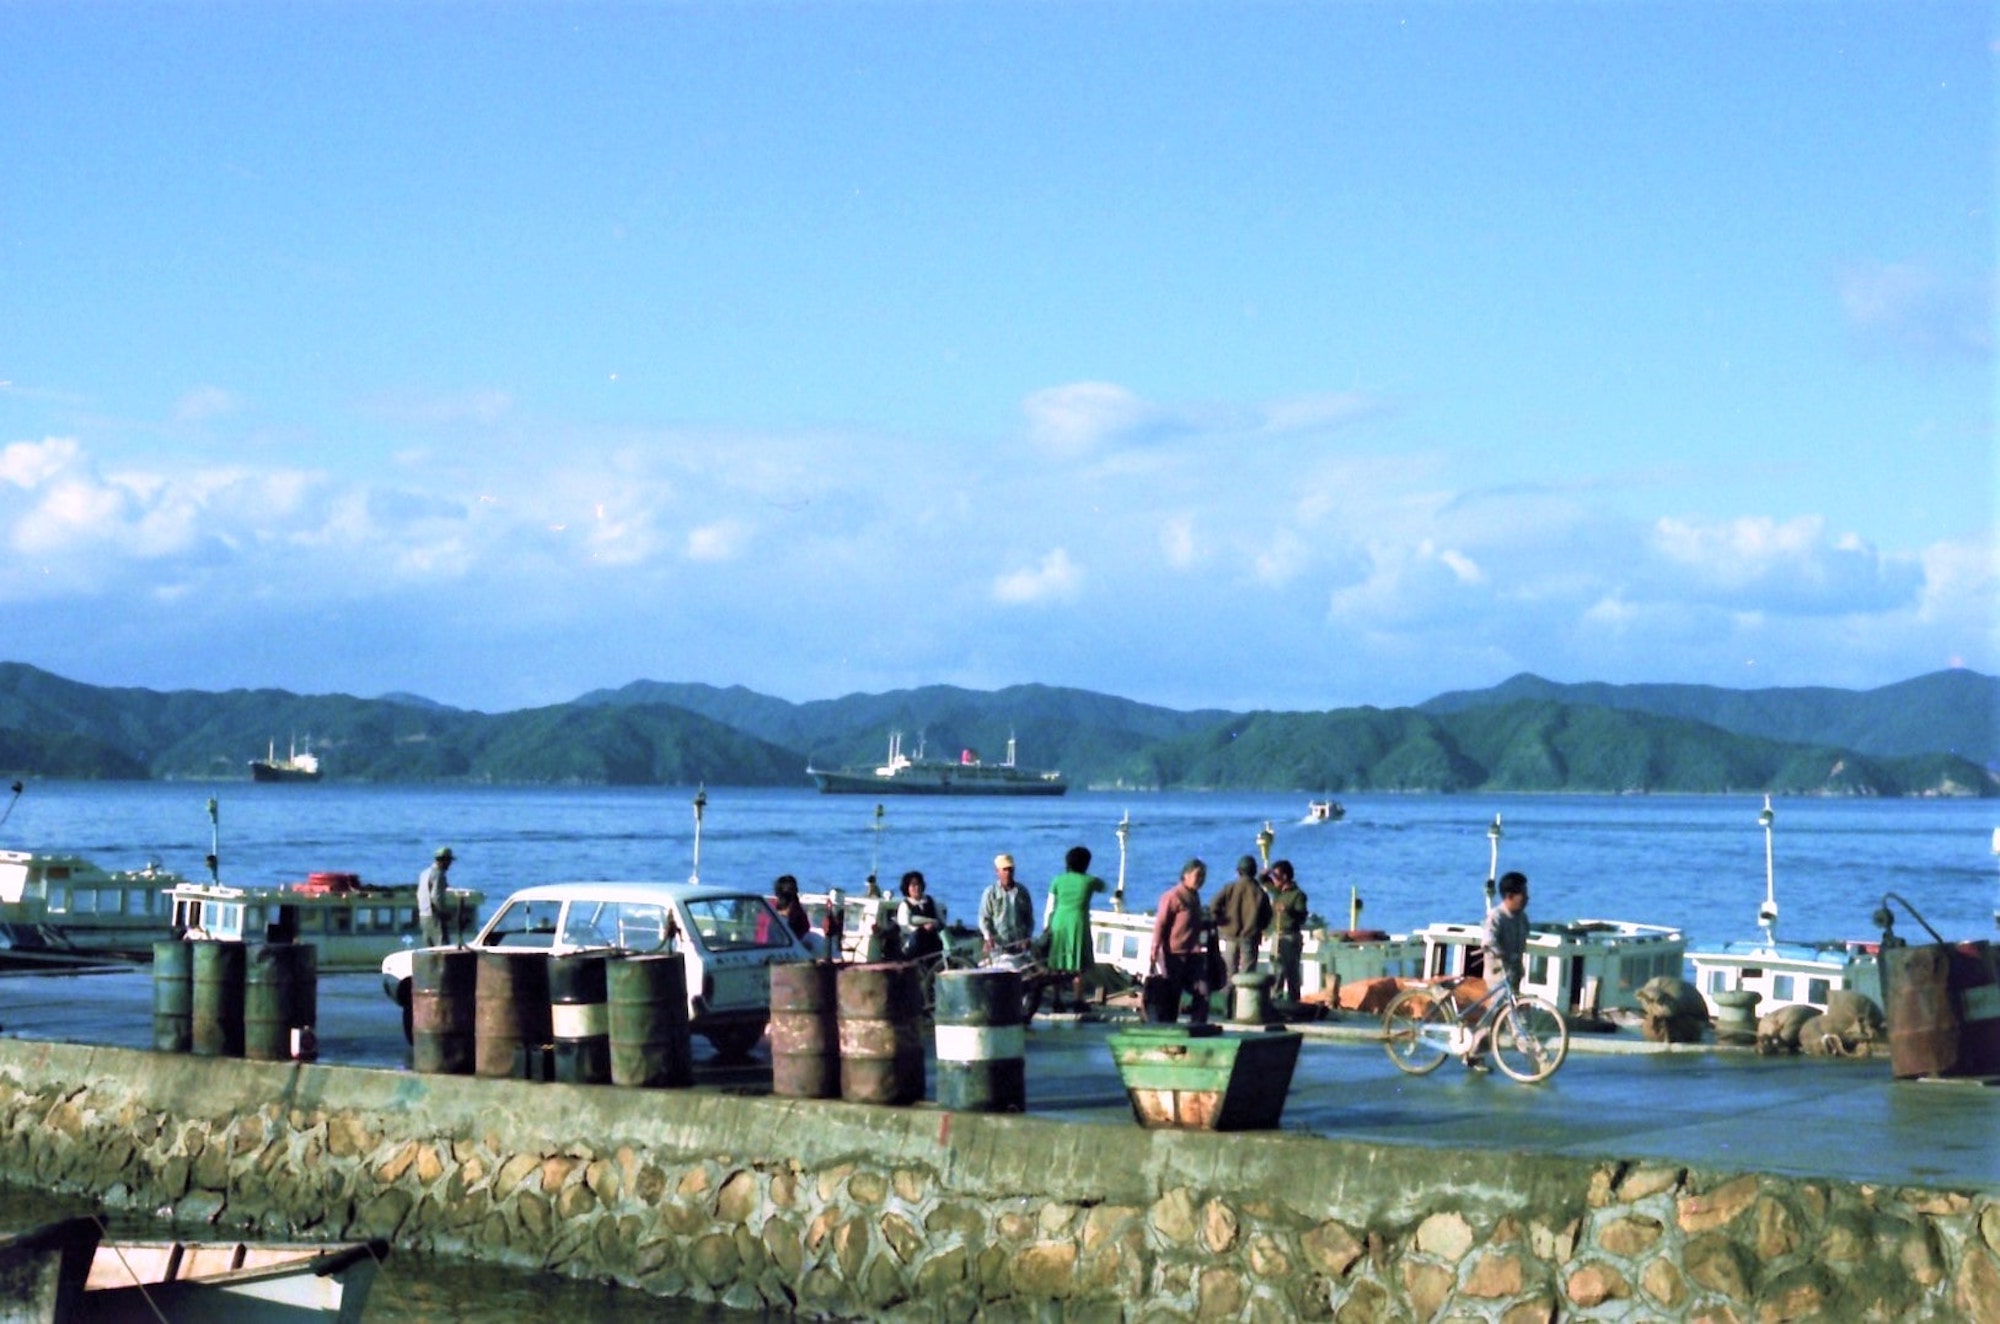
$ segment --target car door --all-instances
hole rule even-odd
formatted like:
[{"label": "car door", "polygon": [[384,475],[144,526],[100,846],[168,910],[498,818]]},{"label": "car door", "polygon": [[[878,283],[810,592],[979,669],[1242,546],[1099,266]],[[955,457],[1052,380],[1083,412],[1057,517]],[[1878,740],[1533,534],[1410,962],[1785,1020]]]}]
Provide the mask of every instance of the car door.
[{"label": "car door", "polygon": [[802,959],[803,953],[788,926],[761,896],[742,894],[688,899],[682,903],[685,940],[699,950],[694,954],[701,964],[701,976],[708,986],[708,1004],[715,1013],[769,1008],[769,965],[776,960]]}]

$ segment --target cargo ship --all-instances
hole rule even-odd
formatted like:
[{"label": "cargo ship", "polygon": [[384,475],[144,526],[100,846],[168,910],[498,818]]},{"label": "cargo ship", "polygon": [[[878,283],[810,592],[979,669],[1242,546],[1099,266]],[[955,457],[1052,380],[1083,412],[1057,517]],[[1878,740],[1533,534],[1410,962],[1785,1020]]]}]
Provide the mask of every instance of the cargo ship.
[{"label": "cargo ship", "polygon": [[1015,740],[1010,734],[1004,763],[986,764],[972,750],[964,750],[957,761],[925,758],[921,741],[915,757],[903,753],[900,732],[891,732],[887,762],[879,766],[818,769],[809,764],[806,771],[822,793],[1005,796],[1061,796],[1068,788],[1061,772],[1020,768],[1015,761]]},{"label": "cargo ship", "polygon": [[313,782],[320,779],[321,771],[318,758],[311,753],[309,737],[307,749],[304,753],[298,751],[295,743],[287,759],[279,760],[275,754],[275,741],[271,742],[266,759],[254,759],[250,761],[251,778],[256,782]]}]

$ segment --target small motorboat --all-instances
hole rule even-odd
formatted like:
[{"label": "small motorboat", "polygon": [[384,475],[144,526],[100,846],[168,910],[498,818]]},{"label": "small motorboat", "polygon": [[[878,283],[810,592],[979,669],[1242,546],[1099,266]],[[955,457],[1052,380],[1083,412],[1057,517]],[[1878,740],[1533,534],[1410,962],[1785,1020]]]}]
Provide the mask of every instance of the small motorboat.
[{"label": "small motorboat", "polygon": [[333,1324],[359,1324],[373,1278],[389,1251],[386,1242],[286,1243],[101,1240],[102,1226],[95,1217],[83,1216],[54,1222],[14,1236],[0,1237],[0,1320],[58,1324],[133,1321],[199,1321],[203,1324],[270,1324],[317,1321]]},{"label": "small motorboat", "polygon": [[1343,820],[1345,813],[1344,807],[1336,800],[1329,799],[1317,801],[1309,801],[1307,815],[1301,822],[1307,824],[1329,823]]}]

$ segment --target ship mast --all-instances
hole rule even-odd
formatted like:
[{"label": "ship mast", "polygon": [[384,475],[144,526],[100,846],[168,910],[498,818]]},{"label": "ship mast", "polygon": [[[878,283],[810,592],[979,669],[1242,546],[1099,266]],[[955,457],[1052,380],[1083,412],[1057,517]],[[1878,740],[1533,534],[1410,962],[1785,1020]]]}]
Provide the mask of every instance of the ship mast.
[{"label": "ship mast", "polygon": [[1765,844],[1767,888],[1766,897],[1758,912],[1758,924],[1764,932],[1766,943],[1776,945],[1775,928],[1778,916],[1778,907],[1775,901],[1773,835],[1774,812],[1767,793],[1758,821],[1764,832]]}]

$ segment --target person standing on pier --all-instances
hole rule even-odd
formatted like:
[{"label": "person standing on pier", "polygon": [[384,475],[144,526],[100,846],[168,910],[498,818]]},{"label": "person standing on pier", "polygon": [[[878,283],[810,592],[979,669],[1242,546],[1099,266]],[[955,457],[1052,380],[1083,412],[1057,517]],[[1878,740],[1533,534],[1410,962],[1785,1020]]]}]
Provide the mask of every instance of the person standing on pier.
[{"label": "person standing on pier", "polygon": [[447,876],[455,857],[451,847],[445,846],[435,851],[433,863],[422,872],[417,883],[417,908],[426,946],[441,946],[447,941],[445,920],[449,906]]},{"label": "person standing on pier", "polygon": [[1275,978],[1274,995],[1278,1001],[1297,1004],[1301,996],[1303,933],[1309,912],[1307,897],[1296,884],[1294,869],[1289,860],[1281,859],[1270,866],[1273,957]]},{"label": "person standing on pier", "polygon": [[1045,904],[1044,925],[1049,938],[1048,970],[1059,977],[1067,974],[1074,1003],[1080,1012],[1084,1000],[1083,977],[1092,964],[1092,945],[1089,918],[1090,897],[1108,891],[1105,881],[1087,873],[1092,856],[1088,848],[1078,844],[1065,853],[1065,871],[1051,880]]},{"label": "person standing on pier", "polygon": [[1185,864],[1179,882],[1160,899],[1153,932],[1148,967],[1167,981],[1172,1015],[1176,1020],[1183,995],[1192,994],[1193,1000],[1189,1015],[1190,1024],[1203,1025],[1209,1021],[1211,990],[1203,908],[1200,891],[1206,876],[1206,863],[1195,857]]},{"label": "person standing on pier", "polygon": [[1227,975],[1246,974],[1255,971],[1262,937],[1271,920],[1271,902],[1257,880],[1257,860],[1245,854],[1238,861],[1236,875],[1217,895],[1215,913]]},{"label": "person standing on pier", "polygon": [[979,924],[985,955],[990,958],[996,953],[1020,948],[1032,940],[1034,928],[1034,913],[1028,891],[1015,877],[1015,864],[1011,854],[1001,853],[994,859],[995,881],[982,896],[979,914]]},{"label": "person standing on pier", "polygon": [[[1519,995],[1524,977],[1525,950],[1529,934],[1527,914],[1528,880],[1524,874],[1514,871],[1501,876],[1498,885],[1499,902],[1488,911],[1483,925],[1481,947],[1481,974],[1489,989],[1489,996],[1505,984]],[[1484,1070],[1482,1059],[1492,1030],[1481,1029],[1465,1057],[1466,1066],[1476,1070]]]}]

